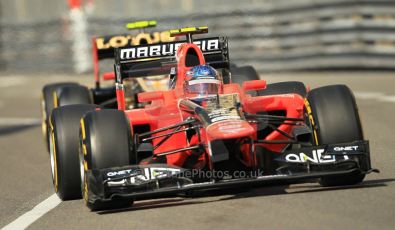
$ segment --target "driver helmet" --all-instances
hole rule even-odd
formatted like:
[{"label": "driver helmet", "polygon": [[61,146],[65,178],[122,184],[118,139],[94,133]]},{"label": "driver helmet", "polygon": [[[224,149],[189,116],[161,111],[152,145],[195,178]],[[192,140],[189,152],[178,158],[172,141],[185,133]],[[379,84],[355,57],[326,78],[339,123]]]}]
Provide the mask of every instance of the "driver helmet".
[{"label": "driver helmet", "polygon": [[215,96],[219,94],[223,93],[223,83],[222,78],[214,68],[208,65],[200,65],[192,68],[186,72],[186,76],[184,84],[184,92],[185,96],[189,99],[202,99]]}]

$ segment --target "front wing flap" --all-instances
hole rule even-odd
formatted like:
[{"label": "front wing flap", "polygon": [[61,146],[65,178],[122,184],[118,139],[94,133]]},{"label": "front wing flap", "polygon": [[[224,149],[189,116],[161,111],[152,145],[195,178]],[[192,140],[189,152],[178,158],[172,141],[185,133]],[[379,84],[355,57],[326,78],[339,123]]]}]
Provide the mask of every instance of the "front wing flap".
[{"label": "front wing flap", "polygon": [[278,154],[274,159],[280,167],[277,168],[277,173],[286,173],[307,172],[305,173],[314,172],[333,171],[346,170],[356,168],[363,172],[369,171],[371,169],[371,165],[369,145],[369,141],[355,141],[349,143],[333,144],[316,146],[306,147],[294,150],[288,150],[281,154]]},{"label": "front wing flap", "polygon": [[278,155],[274,160],[279,163],[276,174],[270,175],[265,175],[258,173],[242,178],[206,178],[202,181],[196,180],[196,171],[188,169],[162,164],[140,165],[136,165],[103,169],[99,170],[89,170],[86,175],[90,202],[98,202],[108,201],[125,198],[130,199],[143,199],[170,196],[191,191],[238,187],[245,186],[267,185],[279,182],[296,183],[302,180],[318,178],[326,176],[331,176],[353,174],[366,174],[373,171],[370,165],[369,145],[368,141],[358,141],[356,142],[333,145],[327,145],[303,148],[293,151],[287,151]]}]

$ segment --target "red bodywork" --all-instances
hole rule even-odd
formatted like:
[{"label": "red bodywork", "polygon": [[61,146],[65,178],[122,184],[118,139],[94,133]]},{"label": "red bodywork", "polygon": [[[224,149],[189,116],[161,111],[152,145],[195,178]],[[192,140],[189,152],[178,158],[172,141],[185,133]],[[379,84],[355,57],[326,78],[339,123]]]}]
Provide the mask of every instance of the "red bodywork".
[{"label": "red bodywork", "polygon": [[[177,60],[177,78],[175,88],[167,91],[139,93],[138,97],[140,102],[150,102],[152,103],[140,109],[126,110],[125,112],[130,121],[131,127],[143,125],[148,125],[151,131],[179,123],[191,116],[190,113],[186,113],[180,106],[180,101],[185,99],[183,91],[184,77],[186,72],[191,68],[186,65],[186,59],[191,49],[194,49],[198,55],[199,63],[205,64],[204,56],[196,45],[189,43],[185,43],[179,47],[176,58]],[[304,101],[302,97],[296,94],[261,96],[252,96],[246,92],[250,90],[264,89],[267,83],[263,80],[255,81],[245,82],[242,87],[237,84],[228,84],[224,85],[223,94],[238,94],[241,104],[242,111],[253,114],[260,112],[276,111],[281,110],[286,111],[286,116],[290,118],[303,118]],[[203,154],[198,160],[202,163],[196,165],[204,165],[209,162],[210,150],[209,142],[218,139],[241,139],[246,136],[256,141],[257,138],[257,125],[244,120],[225,120],[210,125],[201,129],[201,141],[205,144],[207,154]],[[198,138],[193,136],[189,141],[184,131],[172,135],[163,145],[155,149],[154,154],[174,150],[191,146],[197,144]],[[245,143],[240,145],[240,149],[243,154],[241,161],[248,167],[252,167],[256,166],[256,160],[250,153],[254,151],[251,143]],[[165,156],[168,164],[182,167],[186,158],[191,154],[190,150]],[[274,152],[281,152],[286,146],[285,144],[254,144],[260,145]],[[117,86],[117,96],[119,109],[124,110],[124,96],[122,87]],[[264,140],[286,140],[286,137],[277,131],[274,131],[266,136]],[[278,129],[289,134],[292,132],[293,126],[285,124],[281,124]],[[153,146],[163,139],[162,138],[153,139]],[[162,135],[169,131],[165,131],[153,135]]]}]

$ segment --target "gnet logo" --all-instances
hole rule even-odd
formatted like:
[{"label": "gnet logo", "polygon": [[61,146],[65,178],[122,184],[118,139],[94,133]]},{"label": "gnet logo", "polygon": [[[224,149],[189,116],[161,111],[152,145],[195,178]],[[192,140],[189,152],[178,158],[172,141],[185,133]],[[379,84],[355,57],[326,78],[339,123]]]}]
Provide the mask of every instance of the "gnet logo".
[{"label": "gnet logo", "polygon": [[107,175],[109,177],[124,175],[132,173],[132,169],[128,169],[124,170],[111,172],[108,172]]},{"label": "gnet logo", "polygon": [[337,151],[350,151],[357,150],[358,148],[358,146],[348,146],[344,147],[335,147],[334,150]]},{"label": "gnet logo", "polygon": [[[302,163],[309,162],[318,163],[316,164],[323,163],[332,163],[336,161],[336,157],[333,155],[328,155],[322,154],[326,151],[323,149],[319,149],[317,150],[313,150],[310,156],[304,153],[295,154],[293,153],[287,154],[285,158],[287,162]],[[350,158],[346,155],[342,155],[345,160],[347,160]]]}]

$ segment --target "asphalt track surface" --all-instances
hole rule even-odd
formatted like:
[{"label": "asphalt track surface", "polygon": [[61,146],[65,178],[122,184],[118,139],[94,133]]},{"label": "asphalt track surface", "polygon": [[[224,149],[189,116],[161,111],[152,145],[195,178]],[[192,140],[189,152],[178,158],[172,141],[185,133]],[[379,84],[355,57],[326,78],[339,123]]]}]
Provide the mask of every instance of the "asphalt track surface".
[{"label": "asphalt track surface", "polygon": [[[370,140],[373,166],[381,170],[381,174],[369,174],[361,185],[345,187],[323,188],[315,183],[310,183],[287,186],[274,186],[257,188],[247,191],[231,191],[206,194],[193,198],[184,197],[141,201],[136,203],[132,208],[98,213],[90,212],[83,204],[81,200],[62,202],[30,225],[28,229],[192,229],[377,229],[395,229],[395,140],[394,136],[395,92],[395,72],[357,72],[350,73],[340,72],[324,73],[313,73],[263,75],[268,82],[291,80],[299,80],[309,84],[312,88],[324,85],[342,83],[352,88],[356,95],[366,138]],[[40,113],[39,99],[41,87],[46,83],[64,80],[66,76],[35,76],[27,77],[3,74],[0,78],[0,217],[0,227],[6,226],[53,194],[50,172],[49,156],[44,147],[39,123]],[[91,83],[91,77],[67,77],[71,80]]]}]

